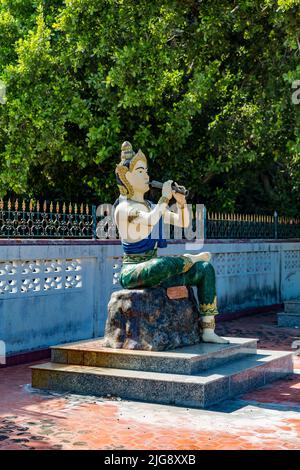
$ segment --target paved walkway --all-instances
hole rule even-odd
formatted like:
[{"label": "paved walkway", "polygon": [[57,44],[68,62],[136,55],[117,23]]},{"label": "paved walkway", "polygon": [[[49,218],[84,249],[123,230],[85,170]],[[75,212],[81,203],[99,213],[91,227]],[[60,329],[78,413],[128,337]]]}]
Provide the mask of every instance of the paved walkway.
[{"label": "paved walkway", "polygon": [[[114,397],[106,398],[84,397],[70,394],[40,393],[34,392],[30,387],[30,371],[27,365],[15,366],[0,370],[0,450],[11,449],[147,449],[151,450],[168,449],[176,450],[213,449],[300,449],[300,356],[295,356],[296,374],[288,380],[283,380],[233,400],[228,400],[210,410],[200,410],[125,401]],[[260,338],[259,348],[291,350],[292,342],[300,338],[300,330],[277,328],[275,314],[262,314],[218,324],[218,333],[230,336],[253,337]]]}]

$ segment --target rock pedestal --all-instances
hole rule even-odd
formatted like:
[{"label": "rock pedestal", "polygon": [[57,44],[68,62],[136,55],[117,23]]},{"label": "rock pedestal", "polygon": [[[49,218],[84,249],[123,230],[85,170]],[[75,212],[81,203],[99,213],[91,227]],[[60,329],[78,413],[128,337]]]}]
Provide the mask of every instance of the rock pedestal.
[{"label": "rock pedestal", "polygon": [[113,293],[108,306],[108,318],[106,324],[104,343],[106,347],[121,349],[161,351],[200,343],[200,319],[196,301],[192,288],[188,288],[188,298],[170,299],[167,294],[167,288],[157,288],[134,289],[121,290]]}]

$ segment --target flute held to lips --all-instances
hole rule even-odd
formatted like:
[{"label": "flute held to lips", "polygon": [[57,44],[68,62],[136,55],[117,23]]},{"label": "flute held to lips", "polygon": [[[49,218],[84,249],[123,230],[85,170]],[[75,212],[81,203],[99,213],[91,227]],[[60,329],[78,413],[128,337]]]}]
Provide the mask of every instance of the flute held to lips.
[{"label": "flute held to lips", "polygon": [[[188,196],[189,192],[184,186],[180,186],[175,182],[173,182],[171,187],[173,188],[171,189],[178,193],[182,194],[186,197]],[[160,189],[162,189],[163,185],[163,183],[154,180],[149,183],[150,187]]]}]

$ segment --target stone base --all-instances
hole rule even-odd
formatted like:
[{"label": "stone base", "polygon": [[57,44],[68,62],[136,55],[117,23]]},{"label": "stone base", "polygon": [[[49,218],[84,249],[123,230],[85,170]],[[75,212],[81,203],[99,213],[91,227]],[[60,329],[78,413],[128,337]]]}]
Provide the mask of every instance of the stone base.
[{"label": "stone base", "polygon": [[157,351],[167,350],[199,343],[201,339],[200,319],[197,305],[192,288],[185,289],[185,295],[178,298],[178,293],[175,288],[173,293],[176,298],[170,298],[168,290],[160,287],[155,288],[122,290],[113,293],[108,306],[108,316],[106,324],[104,342],[106,347],[122,349]]},{"label": "stone base", "polygon": [[102,339],[81,342],[53,347],[51,363],[37,365],[32,367],[32,386],[36,388],[99,396],[111,395],[131,400],[205,408],[224,400],[244,393],[293,373],[292,352],[256,350],[256,339],[228,338],[231,342],[225,345],[211,344],[201,344],[164,352],[118,350],[104,347]]},{"label": "stone base", "polygon": [[277,314],[278,325],[279,327],[283,327],[300,328],[300,300],[295,299],[295,300],[288,301],[284,302],[284,312],[281,312]]},{"label": "stone base", "polygon": [[294,328],[300,328],[300,313],[296,314],[283,312],[281,312],[277,314],[277,319],[278,325],[279,327]]}]

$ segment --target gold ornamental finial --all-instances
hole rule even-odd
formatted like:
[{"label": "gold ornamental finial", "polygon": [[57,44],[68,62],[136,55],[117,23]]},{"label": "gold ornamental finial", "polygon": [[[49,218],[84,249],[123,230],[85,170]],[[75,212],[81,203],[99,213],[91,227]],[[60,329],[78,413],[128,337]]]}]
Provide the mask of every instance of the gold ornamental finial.
[{"label": "gold ornamental finial", "polygon": [[127,141],[124,141],[121,147],[121,160],[126,160],[134,155],[134,151],[133,151],[131,143]]}]

